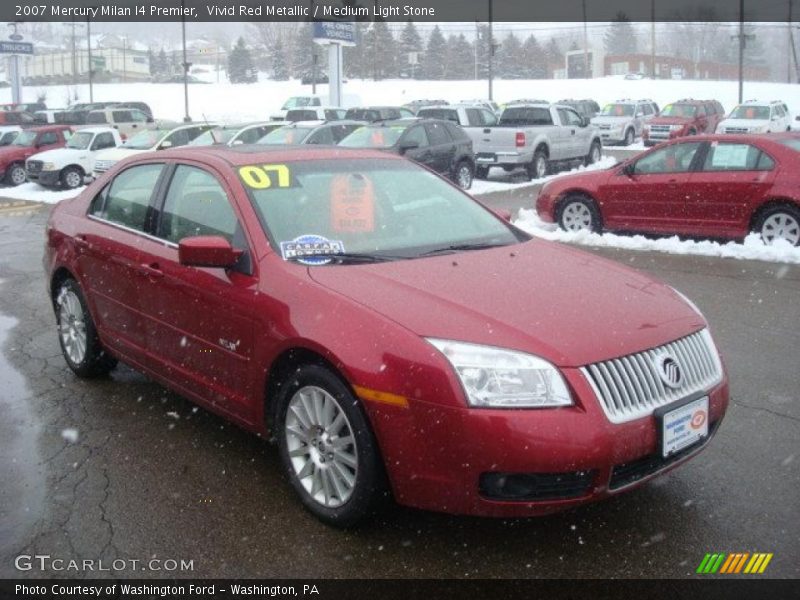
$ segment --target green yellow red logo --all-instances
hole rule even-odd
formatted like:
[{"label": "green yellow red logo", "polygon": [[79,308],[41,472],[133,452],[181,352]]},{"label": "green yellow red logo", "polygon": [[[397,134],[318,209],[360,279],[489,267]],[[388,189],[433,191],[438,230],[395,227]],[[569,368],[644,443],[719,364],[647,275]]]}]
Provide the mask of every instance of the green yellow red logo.
[{"label": "green yellow red logo", "polygon": [[773,557],[773,553],[707,553],[695,572],[701,574],[762,574]]}]

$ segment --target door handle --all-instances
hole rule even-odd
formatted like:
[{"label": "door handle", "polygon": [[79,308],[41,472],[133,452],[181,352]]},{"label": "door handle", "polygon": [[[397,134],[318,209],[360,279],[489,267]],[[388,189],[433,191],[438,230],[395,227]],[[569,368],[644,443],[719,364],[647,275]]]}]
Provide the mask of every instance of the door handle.
[{"label": "door handle", "polygon": [[145,275],[151,278],[161,278],[164,274],[157,263],[144,263],[140,265],[140,271]]},{"label": "door handle", "polygon": [[87,239],[85,234],[78,234],[75,238],[75,243],[78,248],[88,248],[90,245]]}]

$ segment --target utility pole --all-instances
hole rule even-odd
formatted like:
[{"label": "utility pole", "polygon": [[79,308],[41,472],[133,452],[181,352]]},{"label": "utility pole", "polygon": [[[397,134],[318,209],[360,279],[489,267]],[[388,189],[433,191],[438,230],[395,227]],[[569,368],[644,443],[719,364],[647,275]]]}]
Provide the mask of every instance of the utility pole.
[{"label": "utility pole", "polygon": [[583,39],[584,61],[584,75],[587,79],[591,77],[590,72],[588,44],[588,30],[587,11],[586,0],[582,0],[583,22],[584,25],[583,30]]},{"label": "utility pole", "polygon": [[76,24],[74,16],[72,18],[72,32],[71,47],[72,53],[71,57],[72,61],[72,65],[73,85],[77,87],[78,82],[77,67],[78,63],[77,58],[76,31]]},{"label": "utility pole", "polygon": [[746,45],[747,41],[755,39],[755,34],[744,34],[744,0],[739,0],[739,33],[735,36],[731,36],[731,38],[738,38],[739,47],[738,66],[738,102],[742,104],[743,100],[744,66],[744,58]]},{"label": "utility pole", "polygon": [[651,78],[655,79],[656,74],[655,70],[656,58],[656,35],[655,31],[656,27],[655,12],[655,0],[651,0],[651,68],[650,72]]},{"label": "utility pole", "polygon": [[493,36],[493,0],[488,0],[488,31],[489,53],[488,60],[488,99],[493,101],[493,59],[495,50],[495,46]]},{"label": "utility pole", "polygon": [[792,83],[792,54],[796,53],[794,46],[792,27],[793,11],[793,0],[788,0],[788,9],[787,32],[787,46],[792,49],[792,53],[787,52],[787,83]]},{"label": "utility pole", "polygon": [[184,73],[184,85],[185,111],[184,122],[191,122],[191,118],[189,114],[189,102],[188,83],[189,69],[191,65],[187,59],[186,32],[186,24],[184,6],[184,0],[181,0],[181,6],[182,48],[182,52],[183,60],[182,65]]},{"label": "utility pole", "polygon": [[93,103],[93,74],[94,70],[93,67],[91,43],[91,22],[89,17],[87,15],[87,47],[88,69],[89,97],[90,103]]},{"label": "utility pole", "polygon": [[122,35],[122,41],[123,45],[122,50],[122,76],[123,74],[122,80],[124,84],[127,80],[127,47],[126,49],[127,43],[127,37]]},{"label": "utility pole", "polygon": [[479,23],[476,19],[475,26],[476,29],[475,42],[473,47],[474,51],[474,80],[478,81],[478,49],[480,37]]}]

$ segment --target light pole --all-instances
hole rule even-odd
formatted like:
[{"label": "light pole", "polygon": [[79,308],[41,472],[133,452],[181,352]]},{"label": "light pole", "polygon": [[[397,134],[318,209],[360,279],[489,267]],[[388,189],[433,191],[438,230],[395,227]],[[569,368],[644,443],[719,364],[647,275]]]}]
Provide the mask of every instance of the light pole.
[{"label": "light pole", "polygon": [[87,47],[88,69],[89,97],[90,103],[93,103],[93,73],[94,71],[92,61],[91,36],[91,24],[90,17],[87,16]]},{"label": "light pole", "polygon": [[493,101],[493,59],[495,48],[493,37],[493,0],[488,0],[488,42],[489,46],[488,59],[488,99]]},{"label": "light pole", "polygon": [[184,122],[191,122],[191,118],[189,114],[189,106],[188,83],[189,69],[191,65],[187,59],[186,34],[186,26],[184,6],[184,0],[181,0],[181,6],[182,48],[182,52],[183,60],[182,65],[184,72],[184,85],[185,107],[185,111]]}]

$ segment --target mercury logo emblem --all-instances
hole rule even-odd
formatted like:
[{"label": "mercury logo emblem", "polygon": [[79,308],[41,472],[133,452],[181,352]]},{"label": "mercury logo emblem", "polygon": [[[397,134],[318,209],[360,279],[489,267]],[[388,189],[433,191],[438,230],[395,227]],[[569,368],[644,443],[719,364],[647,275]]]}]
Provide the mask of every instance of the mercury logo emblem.
[{"label": "mercury logo emblem", "polygon": [[683,382],[683,375],[681,367],[673,356],[669,354],[664,354],[655,359],[655,366],[658,374],[663,383],[672,388],[680,388]]}]

